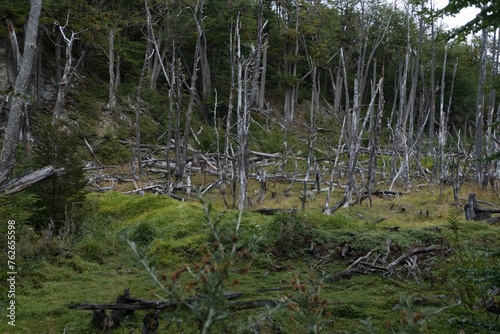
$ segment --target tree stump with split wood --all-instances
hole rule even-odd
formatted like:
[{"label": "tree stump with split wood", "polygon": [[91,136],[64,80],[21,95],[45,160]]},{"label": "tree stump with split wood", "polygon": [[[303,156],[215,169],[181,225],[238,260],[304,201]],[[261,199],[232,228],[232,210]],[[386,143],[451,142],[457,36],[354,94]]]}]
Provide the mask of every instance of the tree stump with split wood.
[{"label": "tree stump with split wood", "polygon": [[482,221],[486,220],[491,218],[491,212],[478,207],[476,194],[472,193],[470,194],[469,195],[468,200],[464,207],[464,209],[465,215],[467,220]]}]

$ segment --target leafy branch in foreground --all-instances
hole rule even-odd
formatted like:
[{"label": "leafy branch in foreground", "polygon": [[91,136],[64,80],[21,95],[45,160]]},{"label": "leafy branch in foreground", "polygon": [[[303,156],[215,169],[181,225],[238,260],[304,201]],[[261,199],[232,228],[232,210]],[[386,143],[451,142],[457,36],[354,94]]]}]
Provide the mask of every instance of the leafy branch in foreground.
[{"label": "leafy branch in foreground", "polygon": [[[163,282],[168,280],[167,275],[158,276],[154,268],[150,266],[146,258],[142,259],[135,243],[131,241],[127,241],[132,250],[139,258],[142,264],[166,296],[177,305],[185,306],[190,312],[200,333],[211,333],[215,325],[219,323],[225,330],[237,324],[225,322],[230,314],[230,307],[227,296],[224,292],[229,284],[235,285],[239,283],[237,279],[230,281],[231,273],[238,268],[236,264],[251,258],[249,249],[239,242],[237,231],[241,224],[241,213],[237,217],[236,230],[224,225],[217,215],[214,220],[212,213],[212,205],[202,203],[205,214],[204,221],[208,229],[209,239],[202,249],[204,254],[199,261],[189,264],[184,264],[182,268],[177,270],[170,275],[170,280],[167,284]],[[264,316],[250,321],[247,326],[252,326],[268,317]],[[185,325],[190,324],[181,317],[177,320]],[[274,312],[279,303],[273,308],[269,308],[270,312]],[[243,271],[248,268],[244,266]]]}]

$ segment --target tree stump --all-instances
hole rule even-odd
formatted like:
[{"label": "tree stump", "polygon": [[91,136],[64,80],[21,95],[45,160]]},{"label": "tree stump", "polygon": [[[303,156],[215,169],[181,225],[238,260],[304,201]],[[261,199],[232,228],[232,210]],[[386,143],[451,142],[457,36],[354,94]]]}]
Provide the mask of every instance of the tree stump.
[{"label": "tree stump", "polygon": [[119,327],[120,324],[118,316],[117,316],[113,314],[106,314],[105,310],[101,309],[94,309],[93,311],[92,324],[97,328],[102,329],[103,333],[108,334],[109,332],[110,334],[112,329]]},{"label": "tree stump", "polygon": [[159,326],[158,313],[159,312],[155,312],[151,313],[147,313],[143,319],[143,323],[142,334],[157,334]]},{"label": "tree stump", "polygon": [[[129,289],[125,289],[123,294],[122,295],[118,295],[116,301],[117,304],[132,304],[135,302],[129,299],[131,299],[131,298]],[[124,318],[133,314],[135,310],[112,310],[110,314],[114,315],[119,318]]]},{"label": "tree stump", "polygon": [[468,198],[468,202],[465,204],[464,209],[465,215],[467,220],[481,221],[486,220],[491,218],[491,212],[484,210],[480,209],[477,204],[477,199],[476,194],[472,193],[470,193]]}]

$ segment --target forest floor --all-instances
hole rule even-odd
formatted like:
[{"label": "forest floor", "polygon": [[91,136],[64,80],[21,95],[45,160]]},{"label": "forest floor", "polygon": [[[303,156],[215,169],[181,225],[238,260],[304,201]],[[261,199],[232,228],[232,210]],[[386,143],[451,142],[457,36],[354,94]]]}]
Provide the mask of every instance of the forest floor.
[{"label": "forest floor", "polygon": [[[213,333],[308,333],[313,322],[325,333],[389,333],[394,332],[459,333],[465,320],[498,322],[498,316],[485,311],[481,304],[489,287],[456,269],[479,271],[498,267],[498,263],[486,255],[500,243],[499,225],[465,221],[462,207],[454,205],[451,187],[443,188],[426,185],[395,196],[373,196],[372,205],[367,201],[349,208],[342,208],[331,215],[322,214],[326,193],[318,193],[306,203],[306,210],[301,211],[299,195],[303,185],[297,184],[288,197],[267,195],[242,215],[237,245],[249,253],[230,265],[223,283],[224,292],[243,292],[240,302],[272,301],[259,307],[224,304],[225,319],[212,328]],[[207,220],[233,231],[238,223],[238,211],[225,208],[217,189],[212,190],[203,197],[206,204],[201,204],[194,194],[185,203],[165,196],[147,193],[143,196],[123,193],[135,188],[129,181],[108,192],[88,194],[83,211],[67,222],[74,234],[58,237],[47,230],[41,237],[20,226],[18,246],[17,317],[15,327],[7,325],[4,318],[0,323],[0,333],[103,333],[92,325],[92,311],[67,308],[69,304],[88,302],[97,304],[112,303],[128,288],[132,296],[145,300],[163,300],[192,297],[194,292],[188,289],[192,278],[184,268],[197,268],[215,240]],[[196,318],[190,308],[181,306],[160,313],[160,333],[184,333],[199,332]],[[144,315],[149,311],[137,311],[125,320],[112,333],[140,333]],[[460,197],[465,199],[470,192],[476,192],[480,200],[500,206],[497,194],[464,184]],[[263,215],[255,211],[262,208],[294,212],[290,214]],[[192,175],[193,185],[212,182],[204,175]],[[269,183],[271,191],[281,194],[285,185]],[[133,241],[137,247],[138,257],[125,240]],[[339,199],[343,189],[334,189],[333,197]],[[150,267],[149,272],[141,262],[145,257]],[[138,186],[147,186],[149,180],[145,177]],[[152,275],[167,288],[163,289],[155,282]],[[250,191],[258,189],[258,183],[252,183]],[[422,249],[420,253],[408,254],[416,249]]]}]

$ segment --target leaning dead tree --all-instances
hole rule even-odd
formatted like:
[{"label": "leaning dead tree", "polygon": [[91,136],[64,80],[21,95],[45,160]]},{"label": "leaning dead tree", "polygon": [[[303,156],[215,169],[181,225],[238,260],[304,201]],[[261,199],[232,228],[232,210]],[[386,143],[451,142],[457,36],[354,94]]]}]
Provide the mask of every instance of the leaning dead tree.
[{"label": "leaning dead tree", "polygon": [[[10,177],[14,167],[16,151],[22,124],[24,111],[28,106],[28,101],[30,100],[29,89],[33,71],[34,60],[37,52],[37,47],[38,27],[42,4],[42,0],[31,0],[31,7],[25,33],[25,38],[23,55],[17,54],[16,57],[21,60],[18,63],[17,76],[13,87],[11,107],[5,133],[0,160],[0,184],[5,183]],[[9,37],[15,34],[13,23],[8,24],[9,32]],[[18,40],[11,37],[10,40]]]},{"label": "leaning dead tree", "polygon": [[43,168],[38,170],[37,170],[19,178],[13,179],[1,185],[0,186],[0,196],[12,195],[25,189],[40,181],[52,176],[59,176],[64,174],[65,172],[63,168],[56,168],[52,166],[47,166]]}]

